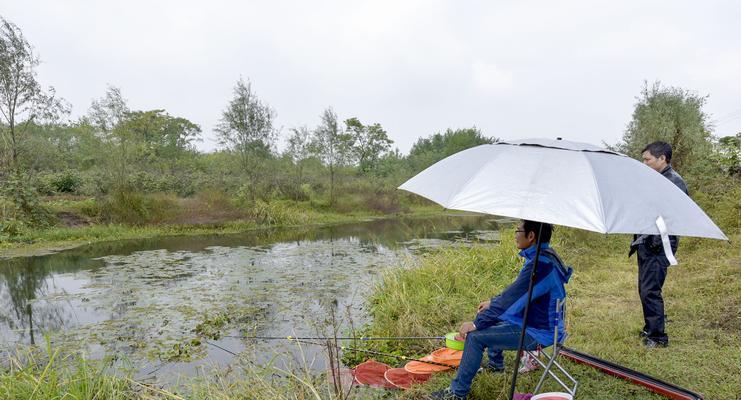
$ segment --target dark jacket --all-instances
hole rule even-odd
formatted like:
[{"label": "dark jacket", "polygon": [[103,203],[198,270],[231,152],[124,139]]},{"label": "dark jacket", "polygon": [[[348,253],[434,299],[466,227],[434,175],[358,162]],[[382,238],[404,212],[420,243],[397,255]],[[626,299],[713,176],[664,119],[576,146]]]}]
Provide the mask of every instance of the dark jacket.
[{"label": "dark jacket", "polygon": [[[541,345],[550,346],[553,342],[554,328],[558,322],[560,341],[564,336],[563,317],[556,322],[556,301],[565,299],[566,294],[564,286],[568,281],[572,272],[572,268],[564,266],[555,251],[550,248],[548,243],[542,243],[540,256],[533,289],[533,294],[528,316],[527,333],[538,341]],[[477,330],[483,330],[501,321],[505,321],[522,326],[522,322],[532,268],[537,246],[533,245],[521,251],[520,255],[525,258],[525,262],[516,280],[499,295],[491,299],[490,307],[479,313],[474,321]]]},{"label": "dark jacket", "polygon": [[[634,235],[634,240],[631,244],[631,248],[629,256],[636,252],[641,245],[648,254],[663,254],[663,245],[660,235]],[[687,186],[682,177],[669,165],[660,173],[682,190],[685,194],[689,195]],[[676,253],[678,247],[679,237],[671,235],[669,237],[671,248],[673,253]]]},{"label": "dark jacket", "polygon": [[685,194],[689,195],[687,186],[682,177],[669,165],[660,173],[668,179],[683,191]]}]

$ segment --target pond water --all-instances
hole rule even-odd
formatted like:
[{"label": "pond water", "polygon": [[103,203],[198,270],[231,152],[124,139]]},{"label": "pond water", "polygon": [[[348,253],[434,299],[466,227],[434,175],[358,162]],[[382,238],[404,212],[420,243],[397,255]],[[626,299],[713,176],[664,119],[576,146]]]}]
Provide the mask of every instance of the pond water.
[{"label": "pond water", "polygon": [[177,375],[192,375],[203,365],[216,367],[228,365],[234,355],[257,345],[263,361],[280,351],[287,341],[273,340],[258,344],[239,336],[324,336],[335,327],[342,334],[369,321],[363,302],[385,269],[403,266],[413,267],[416,254],[441,246],[475,242],[499,242],[499,225],[512,222],[486,216],[462,215],[427,218],[384,219],[359,223],[309,228],[253,231],[244,234],[177,237],[100,243],[50,255],[0,260],[0,355],[7,354],[20,344],[43,343],[46,334],[56,346],[80,350],[93,359],[113,354],[139,373],[167,381]]}]

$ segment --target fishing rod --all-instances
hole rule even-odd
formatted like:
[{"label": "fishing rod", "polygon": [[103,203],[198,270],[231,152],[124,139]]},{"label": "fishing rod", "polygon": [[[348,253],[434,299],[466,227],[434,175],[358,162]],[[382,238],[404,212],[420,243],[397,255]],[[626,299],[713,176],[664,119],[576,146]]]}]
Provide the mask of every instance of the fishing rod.
[{"label": "fishing rod", "polygon": [[[394,337],[317,337],[307,337],[285,336],[249,336],[225,335],[223,337],[247,339],[252,340],[287,340],[291,341],[314,340],[348,340],[371,341],[394,340],[443,340],[447,338],[444,336],[416,336]],[[313,345],[317,343],[309,343]]]},{"label": "fishing rod", "polygon": [[[433,365],[457,369],[458,367],[454,365],[427,360],[426,360],[394,354],[356,348],[348,346],[341,346],[333,345],[338,349],[345,351],[361,352],[374,355],[390,357],[405,361],[415,361]],[[284,339],[300,343],[328,347],[334,338],[315,337],[314,339],[309,339],[290,336],[285,337],[254,337],[261,339]],[[231,354],[236,355],[235,353],[213,343],[205,340],[206,343]],[[309,340],[323,340],[328,340],[328,343],[320,343],[308,341]],[[423,339],[445,339],[445,337],[420,337]],[[227,337],[242,337],[240,336],[224,336]],[[348,339],[357,339],[355,338],[345,338]],[[343,338],[335,338],[339,340]]]},{"label": "fishing rod", "polygon": [[[345,351],[361,352],[367,354],[390,357],[405,361],[415,361],[428,364],[456,369],[459,367],[454,365],[428,360],[389,353],[381,352],[372,350],[368,350],[347,346],[341,346],[333,345],[338,349]],[[331,345],[331,339],[326,343],[319,343],[296,339],[297,342],[307,344],[322,346],[327,347]]]},{"label": "fishing rod", "polygon": [[336,346],[342,350],[346,350],[356,352],[361,352],[369,354],[390,357],[398,359],[405,361],[415,361],[419,362],[438,366],[442,366],[454,369],[459,367],[454,365],[449,364],[415,358],[399,355],[369,350],[360,349],[346,346]]}]

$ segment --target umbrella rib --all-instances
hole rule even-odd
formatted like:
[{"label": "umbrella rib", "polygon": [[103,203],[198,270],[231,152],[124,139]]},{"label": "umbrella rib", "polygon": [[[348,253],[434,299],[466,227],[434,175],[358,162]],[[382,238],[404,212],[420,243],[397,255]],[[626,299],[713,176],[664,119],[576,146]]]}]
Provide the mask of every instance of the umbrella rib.
[{"label": "umbrella rib", "polygon": [[[477,175],[478,177],[478,173],[473,173],[466,181],[457,192],[460,193],[464,191],[464,190]],[[442,205],[446,208],[451,209],[456,209],[452,207],[453,199],[457,199],[457,193],[450,195],[447,200],[448,204]],[[490,164],[493,160],[489,158],[479,169],[479,171],[484,170],[486,166]],[[487,146],[492,146],[495,144],[490,144]]]},{"label": "umbrella rib", "polygon": [[607,224],[601,192],[598,184],[596,178],[595,171],[592,165],[591,158],[585,156],[588,165],[591,170],[591,175],[594,185],[597,196],[599,211],[600,219],[603,224],[604,228],[604,233],[608,233],[609,227],[605,224]]}]

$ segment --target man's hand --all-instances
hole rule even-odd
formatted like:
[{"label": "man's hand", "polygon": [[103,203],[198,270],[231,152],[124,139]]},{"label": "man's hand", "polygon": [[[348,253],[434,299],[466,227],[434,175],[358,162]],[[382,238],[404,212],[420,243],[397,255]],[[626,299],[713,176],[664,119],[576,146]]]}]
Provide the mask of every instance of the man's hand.
[{"label": "man's hand", "polygon": [[489,299],[488,301],[484,301],[479,304],[478,306],[478,310],[477,312],[479,313],[489,308],[491,303],[491,302]]},{"label": "man's hand", "polygon": [[466,322],[461,325],[461,326],[459,330],[459,336],[460,340],[465,340],[466,337],[469,332],[476,330],[475,325],[471,322]]}]

